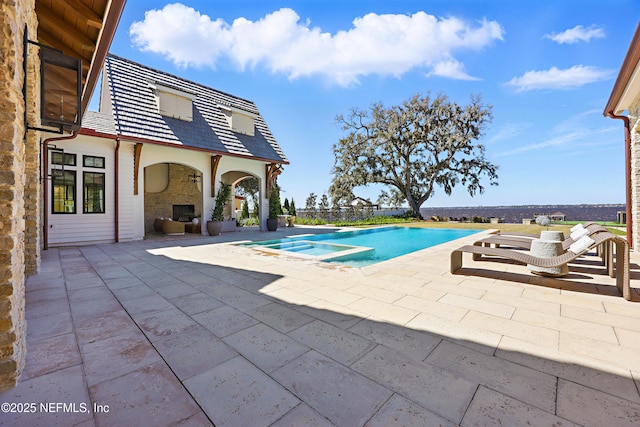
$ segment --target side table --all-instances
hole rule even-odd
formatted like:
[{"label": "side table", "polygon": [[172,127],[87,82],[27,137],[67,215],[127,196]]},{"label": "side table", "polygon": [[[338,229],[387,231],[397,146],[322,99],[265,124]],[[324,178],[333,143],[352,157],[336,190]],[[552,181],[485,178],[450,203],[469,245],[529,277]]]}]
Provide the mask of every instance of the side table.
[{"label": "side table", "polygon": [[[531,255],[539,257],[544,257],[548,258],[560,255],[564,252],[561,241],[553,241],[537,239],[532,241],[530,251]],[[551,268],[540,267],[529,264],[527,266],[532,273],[545,276],[559,277],[567,275],[569,271],[567,263],[559,267],[549,267]]]}]

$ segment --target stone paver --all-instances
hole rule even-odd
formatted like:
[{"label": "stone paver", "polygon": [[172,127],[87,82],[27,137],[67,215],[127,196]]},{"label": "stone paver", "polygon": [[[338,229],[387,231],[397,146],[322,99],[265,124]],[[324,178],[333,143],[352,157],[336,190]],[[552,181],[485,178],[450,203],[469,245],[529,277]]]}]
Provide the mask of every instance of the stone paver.
[{"label": "stone paver", "polygon": [[236,333],[225,338],[223,340],[235,350],[262,370],[269,373],[310,350],[307,346],[295,340],[295,337],[290,337],[275,330],[264,324],[257,324],[253,326]]},{"label": "stone paver", "polygon": [[[637,425],[640,421],[640,300],[638,270],[640,254],[631,253],[634,301],[624,301],[593,253],[574,267],[577,272],[561,280],[532,276],[525,266],[488,260],[474,261],[465,254],[464,269],[454,276],[448,273],[450,251],[481,236],[472,236],[361,269],[328,266],[308,261],[255,254],[252,250],[223,243],[238,240],[264,240],[302,232],[328,232],[332,229],[298,227],[269,233],[246,230],[217,237],[191,236],[43,251],[41,273],[26,282],[27,360],[19,386],[0,394],[0,403],[41,402],[55,409],[47,413],[0,413],[0,425],[58,426],[131,425],[179,426],[230,425],[272,426],[513,425]],[[99,411],[71,410],[95,405]]]},{"label": "stone paver", "polygon": [[394,395],[384,406],[366,425],[368,427],[408,426],[433,426],[452,427],[457,425],[415,403],[408,400],[398,395]]},{"label": "stone paver", "polygon": [[187,419],[200,412],[199,408],[166,365],[162,361],[141,368],[122,376],[94,385],[90,388],[91,399],[97,405],[108,405],[108,412],[95,412],[96,425],[131,426],[156,425],[171,425]]},{"label": "stone paver", "polygon": [[272,373],[273,378],[283,384],[289,389],[317,411],[338,426],[359,426],[364,424],[383,404],[392,395],[391,391],[377,384],[373,381],[341,364],[314,351],[310,351]]},{"label": "stone paver", "polygon": [[298,399],[286,389],[242,357],[236,357],[220,364],[214,368],[187,379],[184,384],[216,426],[247,426],[268,425],[276,421],[299,403]]},{"label": "stone paver", "polygon": [[461,423],[462,426],[477,427],[492,427],[497,425],[512,426],[551,426],[576,427],[579,425],[562,418],[534,407],[532,407],[498,392],[491,390],[481,386],[475,396]]},{"label": "stone paver", "polygon": [[422,405],[433,412],[447,419],[459,423],[477,387],[477,383],[466,379],[454,372],[443,369],[430,364],[407,359],[403,354],[379,345],[353,365],[353,369],[379,383],[384,384],[393,391],[409,399]]}]

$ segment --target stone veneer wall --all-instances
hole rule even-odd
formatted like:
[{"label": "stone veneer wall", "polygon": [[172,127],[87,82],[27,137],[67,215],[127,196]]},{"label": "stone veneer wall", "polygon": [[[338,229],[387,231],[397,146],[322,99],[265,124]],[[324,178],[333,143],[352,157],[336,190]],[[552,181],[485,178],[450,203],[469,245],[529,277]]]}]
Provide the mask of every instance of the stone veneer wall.
[{"label": "stone veneer wall", "polygon": [[[41,133],[32,130],[27,133],[25,144],[25,183],[24,192],[25,226],[24,242],[25,246],[25,274],[28,276],[36,274],[39,270],[41,257],[41,244],[42,226],[41,219],[42,201],[41,194],[44,181],[41,180],[41,166],[40,149]],[[35,95],[40,93],[40,83],[39,62],[35,68],[30,57],[27,85],[27,95],[29,99],[29,104],[36,107],[28,112],[28,123],[39,123],[40,99]]]},{"label": "stone veneer wall", "polygon": [[633,219],[632,234],[629,238],[633,245],[634,251],[640,251],[640,93],[629,110],[629,115],[631,143],[631,212]]},{"label": "stone veneer wall", "polygon": [[[25,186],[38,185],[37,161],[33,157],[40,135],[32,130],[25,144],[24,102],[22,93],[23,77],[23,32],[26,25],[29,29],[30,39],[34,40],[37,26],[34,0],[0,1],[0,233],[0,390],[11,388],[16,384],[24,365],[25,355],[26,322],[24,314],[25,298],[25,208],[32,209],[37,200],[25,201],[25,197],[37,199],[37,190],[30,189],[25,192]],[[34,78],[29,80],[29,98],[26,103],[29,108],[29,120],[33,120],[37,107],[35,85],[38,80],[39,62],[37,52],[29,54],[29,74],[34,74]],[[28,257],[37,256],[37,238],[29,243],[30,249]],[[30,273],[37,269],[37,261],[28,260]],[[27,218],[31,222],[38,212],[28,211]],[[34,178],[26,182],[26,173],[33,174]]]},{"label": "stone veneer wall", "polygon": [[193,204],[195,209],[195,214],[202,218],[202,195],[201,184],[194,183],[187,177],[197,171],[189,167],[183,165],[170,163],[168,167],[169,178],[167,187],[163,191],[155,193],[145,192],[144,196],[145,222],[145,232],[153,231],[153,224],[155,219],[159,217],[172,217],[172,205],[177,204]]}]

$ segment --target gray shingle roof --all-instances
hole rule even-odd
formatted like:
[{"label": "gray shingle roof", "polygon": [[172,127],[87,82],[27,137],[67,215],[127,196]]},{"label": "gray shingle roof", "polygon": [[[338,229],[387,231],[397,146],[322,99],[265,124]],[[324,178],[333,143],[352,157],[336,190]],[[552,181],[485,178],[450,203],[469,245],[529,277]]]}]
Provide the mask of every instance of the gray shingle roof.
[{"label": "gray shingle roof", "polygon": [[113,135],[117,135],[113,116],[109,114],[92,111],[86,111],[82,118],[82,128],[89,129],[105,134]]},{"label": "gray shingle roof", "polygon": [[[117,135],[154,140],[160,142],[192,147],[279,162],[289,162],[253,102],[159,71],[113,55],[108,55],[105,62],[105,72],[103,76],[108,82]],[[152,84],[159,84],[197,95],[193,102],[193,121],[189,122],[160,115],[157,110]],[[242,110],[255,115],[255,137],[232,132],[219,106],[224,105]]]}]

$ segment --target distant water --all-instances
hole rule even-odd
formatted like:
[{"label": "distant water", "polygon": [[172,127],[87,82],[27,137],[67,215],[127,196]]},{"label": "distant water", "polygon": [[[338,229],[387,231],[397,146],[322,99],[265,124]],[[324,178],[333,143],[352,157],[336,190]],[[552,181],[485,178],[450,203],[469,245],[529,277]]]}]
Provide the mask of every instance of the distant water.
[{"label": "distant water", "polygon": [[524,206],[462,207],[429,207],[420,209],[423,218],[428,219],[435,215],[444,218],[453,218],[454,220],[471,219],[476,216],[484,218],[497,218],[506,223],[522,223],[523,219],[528,218],[532,219],[536,216],[542,214],[550,216],[559,213],[564,214],[567,221],[603,221],[616,222],[618,211],[625,211],[626,204],[585,204],[581,205],[528,205]]}]

